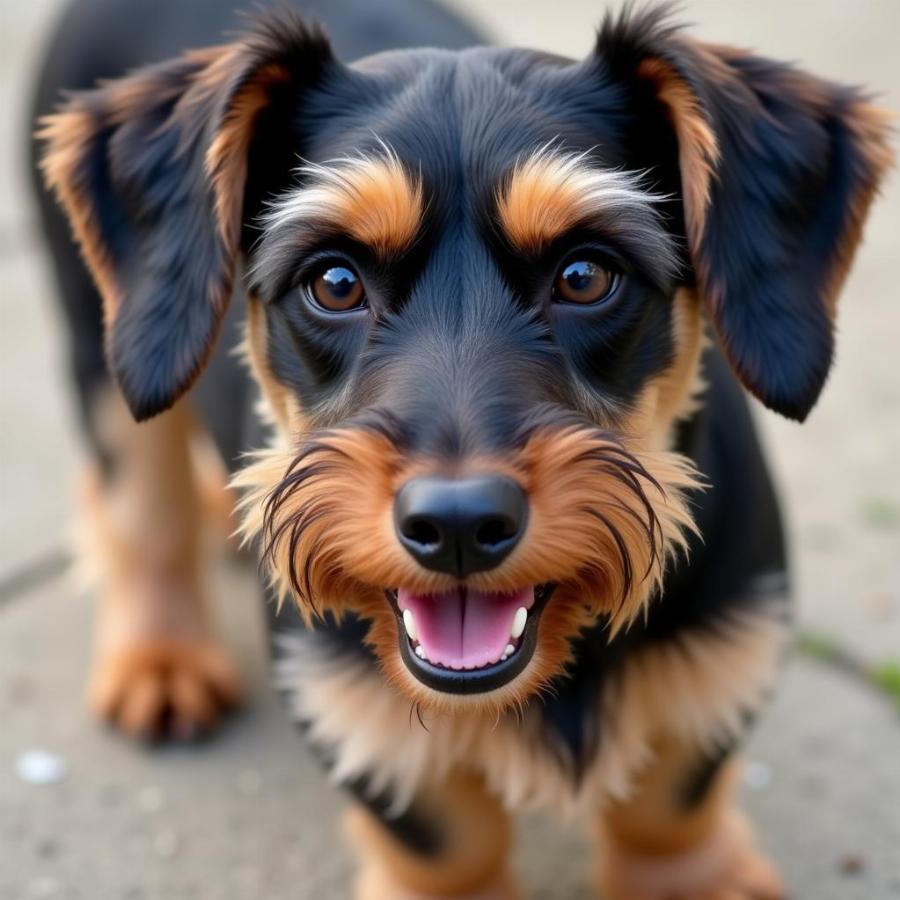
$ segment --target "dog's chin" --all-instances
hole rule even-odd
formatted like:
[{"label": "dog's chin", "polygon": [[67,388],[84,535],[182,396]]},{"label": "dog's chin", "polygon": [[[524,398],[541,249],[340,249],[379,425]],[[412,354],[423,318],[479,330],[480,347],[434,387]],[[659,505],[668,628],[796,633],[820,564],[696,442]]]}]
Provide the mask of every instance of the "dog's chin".
[{"label": "dog's chin", "polygon": [[398,622],[399,657],[409,674],[428,689],[447,695],[486,695],[503,689],[526,671],[537,648],[539,621],[556,587],[552,584],[528,586],[514,592],[487,592],[464,586],[437,593],[421,594],[400,587],[386,592]]}]

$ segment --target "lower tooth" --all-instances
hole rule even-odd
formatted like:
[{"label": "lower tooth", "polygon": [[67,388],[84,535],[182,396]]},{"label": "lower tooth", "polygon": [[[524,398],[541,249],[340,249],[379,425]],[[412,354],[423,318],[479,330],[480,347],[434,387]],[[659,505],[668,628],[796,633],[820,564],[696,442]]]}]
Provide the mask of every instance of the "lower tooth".
[{"label": "lower tooth", "polygon": [[516,648],[511,644],[507,644],[504,650],[504,656],[512,655]]},{"label": "lower tooth", "polygon": [[415,647],[415,652],[418,657],[422,659],[426,658],[424,650],[420,644]]}]

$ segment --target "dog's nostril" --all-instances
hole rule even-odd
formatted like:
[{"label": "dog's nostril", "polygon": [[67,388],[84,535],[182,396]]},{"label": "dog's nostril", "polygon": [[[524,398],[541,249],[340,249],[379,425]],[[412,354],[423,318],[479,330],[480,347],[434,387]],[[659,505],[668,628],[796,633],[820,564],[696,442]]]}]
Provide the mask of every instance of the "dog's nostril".
[{"label": "dog's nostril", "polygon": [[492,518],[484,521],[478,526],[475,535],[476,542],[483,547],[492,548],[516,536],[519,530],[517,525],[508,519],[500,518]]},{"label": "dog's nostril", "polygon": [[401,531],[404,537],[417,544],[424,546],[435,546],[439,544],[441,540],[441,534],[438,528],[430,521],[426,519],[417,517],[406,520],[401,527]]}]

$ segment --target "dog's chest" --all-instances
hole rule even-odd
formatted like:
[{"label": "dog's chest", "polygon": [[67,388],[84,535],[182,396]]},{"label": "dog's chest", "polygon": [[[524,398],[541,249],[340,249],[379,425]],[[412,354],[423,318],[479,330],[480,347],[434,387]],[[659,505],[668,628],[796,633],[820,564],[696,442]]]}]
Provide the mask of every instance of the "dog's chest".
[{"label": "dog's chest", "polygon": [[[275,682],[337,784],[360,786],[397,814],[408,807],[422,788],[458,770],[477,771],[510,809],[544,808],[569,816],[590,813],[608,799],[626,796],[634,773],[651,758],[654,741],[663,733],[712,746],[728,740],[743,727],[743,711],[755,707],[771,684],[784,641],[785,626],[769,609],[759,608],[751,614],[736,614],[715,630],[683,634],[680,640],[622,648],[607,646],[609,657],[601,666],[592,658],[578,660],[571,678],[554,686],[554,692],[500,717],[474,713],[439,714],[417,709],[386,682],[369,657],[341,646],[332,633],[295,631],[276,635]],[[739,674],[735,679],[721,679],[722,665]],[[586,643],[583,651],[596,655],[598,646]]]}]

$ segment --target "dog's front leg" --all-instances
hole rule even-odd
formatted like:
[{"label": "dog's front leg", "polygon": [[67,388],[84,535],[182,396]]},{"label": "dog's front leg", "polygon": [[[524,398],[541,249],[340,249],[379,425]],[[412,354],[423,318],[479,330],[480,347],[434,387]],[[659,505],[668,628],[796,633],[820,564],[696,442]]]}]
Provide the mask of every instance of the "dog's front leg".
[{"label": "dog's front leg", "polygon": [[736,807],[735,791],[739,762],[732,754],[708,758],[695,748],[672,742],[660,742],[654,759],[642,773],[629,800],[606,808],[599,824],[599,884],[602,900],[779,900],[785,896],[777,872],[756,847],[750,827]]},{"label": "dog's front leg", "polygon": [[86,488],[85,506],[89,555],[99,578],[100,596],[89,696],[92,712],[135,737],[187,736],[214,726],[221,710],[239,700],[238,678],[232,664],[214,638],[204,602],[202,587],[202,533],[204,521],[204,474],[196,472],[191,457],[192,422],[184,402],[146,423],[135,424],[118,394],[110,387],[95,407],[92,424],[99,460]]},{"label": "dog's front leg", "polygon": [[520,896],[508,871],[507,859],[510,843],[510,824],[496,799],[488,795],[479,779],[465,775],[457,775],[420,793],[407,813],[400,819],[393,821],[360,805],[349,811],[347,819],[348,832],[361,860],[355,895],[356,900],[438,900],[442,898],[461,900],[519,900]]}]

